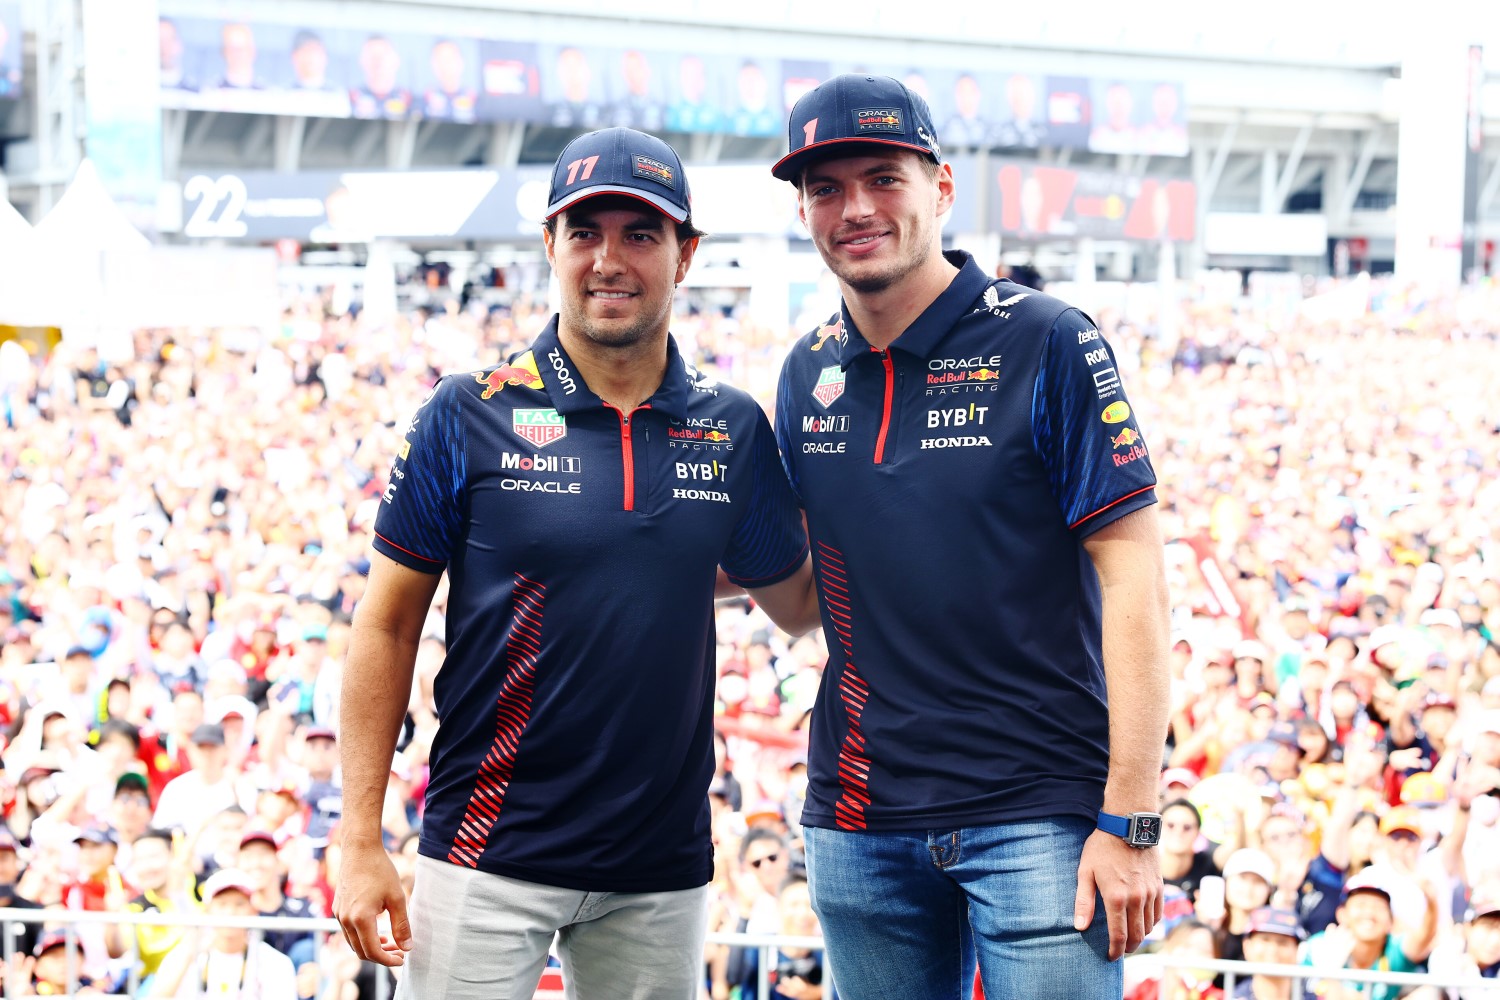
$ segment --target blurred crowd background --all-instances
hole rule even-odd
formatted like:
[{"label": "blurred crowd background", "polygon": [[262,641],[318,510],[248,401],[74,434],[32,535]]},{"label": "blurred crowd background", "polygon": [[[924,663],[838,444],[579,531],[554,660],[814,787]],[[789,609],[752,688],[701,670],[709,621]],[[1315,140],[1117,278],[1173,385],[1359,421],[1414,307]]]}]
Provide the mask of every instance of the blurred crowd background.
[{"label": "blurred crowd background", "polygon": [[[1172,723],[1163,743],[1164,868],[1168,916],[1149,941],[1239,959],[1254,910],[1268,906],[1295,914],[1306,960],[1341,965],[1379,934],[1413,969],[1494,971],[1500,952],[1500,402],[1500,291],[1486,284],[1437,300],[1392,284],[1376,285],[1363,312],[1331,319],[1237,303],[1185,303],[1170,338],[1151,319],[1102,308],[1095,317],[1118,358],[1159,478],[1173,606]],[[339,679],[352,614],[364,588],[372,523],[405,423],[440,374],[487,367],[528,343],[549,318],[542,303],[520,296],[503,305],[438,301],[378,325],[316,293],[290,298],[274,336],[227,329],[140,329],[123,365],[62,343],[43,357],[0,343],[0,800],[0,906],[179,911],[242,895],[256,913],[328,916],[339,865]],[[710,929],[817,934],[803,882],[798,820],[805,787],[805,731],[827,653],[821,632],[793,642],[743,599],[718,606],[719,771],[710,789],[717,858]],[[444,587],[431,612],[387,798],[385,835],[398,869],[409,880],[435,718],[430,690],[444,659]],[[759,328],[728,310],[681,312],[672,325],[684,353],[705,371],[753,390],[768,410],[781,357],[798,331]],[[134,961],[147,991],[175,949],[202,947],[192,932],[141,928],[133,950],[117,928],[81,928],[81,969],[102,991],[120,986]],[[295,971],[299,997],[373,996],[373,980],[334,934],[269,934]],[[12,996],[45,981],[64,950],[55,934],[28,926],[14,943]],[[705,956],[704,995],[722,999],[754,985],[754,952],[713,946]],[[784,996],[824,996],[818,955],[786,950],[776,956]],[[1171,972],[1138,986],[1144,996],[1212,996],[1212,979]],[[1346,902],[1374,898],[1373,924]]]}]

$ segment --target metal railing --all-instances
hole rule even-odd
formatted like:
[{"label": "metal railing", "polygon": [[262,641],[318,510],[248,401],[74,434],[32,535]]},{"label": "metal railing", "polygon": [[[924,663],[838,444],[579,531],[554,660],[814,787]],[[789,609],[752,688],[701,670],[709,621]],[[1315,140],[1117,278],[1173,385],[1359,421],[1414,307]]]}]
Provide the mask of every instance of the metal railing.
[{"label": "metal railing", "polygon": [[1403,986],[1423,986],[1442,989],[1463,989],[1467,996],[1476,993],[1492,994],[1500,1000],[1500,980],[1477,979],[1451,975],[1440,976],[1429,973],[1406,973],[1348,968],[1330,968],[1325,966],[1287,965],[1201,958],[1183,954],[1160,953],[1149,956],[1133,956],[1128,960],[1156,965],[1163,969],[1190,969],[1224,974],[1224,997],[1231,997],[1239,980],[1257,975],[1292,979],[1293,983],[1292,997],[1299,998],[1303,995],[1303,981],[1337,980],[1346,982]]},{"label": "metal railing", "polygon": [[[0,942],[6,969],[11,968],[15,950],[14,923],[61,924],[65,938],[68,994],[76,990],[81,969],[78,933],[79,925],[108,925],[164,927],[226,927],[249,929],[252,942],[258,942],[266,931],[340,932],[339,924],[331,918],[285,917],[229,917],[197,912],[146,912],[138,913],[0,908]],[[1292,979],[1294,997],[1301,997],[1304,980],[1338,980],[1347,982],[1460,989],[1468,996],[1480,994],[1500,999],[1500,980],[1487,980],[1458,976],[1219,960],[1169,953],[1128,956],[1129,980],[1139,980],[1142,966],[1151,970],[1190,969],[1223,974],[1225,997],[1231,997],[1239,981],[1258,974]],[[822,937],[715,932],[707,934],[707,943],[754,949],[758,952],[756,997],[760,1000],[770,998],[770,976],[777,950],[789,948],[823,951]],[[130,970],[126,990],[133,997],[139,987],[139,958],[136,934],[126,934]],[[375,975],[376,1000],[389,1000],[387,975]]]},{"label": "metal railing", "polygon": [[[13,923],[60,924],[65,935],[67,988],[70,995],[77,989],[81,970],[78,933],[79,925],[106,925],[164,927],[244,928],[250,931],[252,943],[257,943],[265,931],[341,932],[336,920],[329,918],[287,917],[235,917],[212,915],[200,911],[121,913],[86,911],[0,908],[0,943],[6,968],[10,969],[16,946]],[[803,948],[822,951],[823,938],[719,932],[707,935],[708,943],[753,948],[758,951],[757,998],[770,998],[769,977],[778,948]],[[129,973],[125,988],[129,996],[135,996],[140,984],[138,942],[135,934],[126,934]],[[388,1000],[388,983],[385,974],[376,974],[376,1000]]]}]

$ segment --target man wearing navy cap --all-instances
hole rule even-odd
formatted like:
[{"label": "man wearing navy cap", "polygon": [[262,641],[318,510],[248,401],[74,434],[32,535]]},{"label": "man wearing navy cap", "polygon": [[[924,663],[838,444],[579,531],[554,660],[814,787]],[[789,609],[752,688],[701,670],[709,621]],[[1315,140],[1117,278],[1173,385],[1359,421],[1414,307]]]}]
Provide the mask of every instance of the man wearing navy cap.
[{"label": "man wearing navy cap", "polygon": [[[1243,944],[1245,961],[1258,964],[1296,965],[1298,945],[1306,937],[1296,914],[1288,910],[1260,907],[1251,912]],[[1290,977],[1256,974],[1237,982],[1233,997],[1237,1000],[1292,1000],[1294,980]]]},{"label": "man wearing navy cap", "polygon": [[844,295],[841,309],[791,349],[781,376],[775,425],[789,475],[806,511],[830,654],[812,724],[807,801],[803,812],[812,894],[828,942],[834,981],[847,996],[958,996],[973,981],[975,958],[988,996],[1119,998],[1123,989],[1120,956],[1138,946],[1163,912],[1156,783],[1167,722],[1167,598],[1149,452],[1121,384],[1120,366],[1090,318],[1052,297],[986,274],[966,252],[941,252],[940,217],[955,203],[955,184],[925,102],[895,79],[855,74],[829,80],[797,101],[788,123],[789,152],[772,171],[797,187],[800,216]]},{"label": "man wearing navy cap", "polygon": [[[805,632],[818,624],[805,536],[766,418],[751,398],[687,366],[668,331],[674,287],[688,273],[698,242],[684,168],[671,146],[641,132],[615,127],[573,139],[555,164],[543,237],[561,292],[561,311],[530,347],[493,368],[443,378],[405,430],[378,516],[368,589],[356,613],[342,692],[343,848],[337,915],[356,953],[387,965],[403,964],[401,997],[531,998],[555,933],[572,997],[695,999],[702,970],[707,893],[713,862],[709,831],[714,665],[713,600],[717,570],[750,592],[787,631]],[[401,885],[381,843],[381,808],[428,606],[444,571],[450,575],[445,659],[434,688],[439,717],[409,921]],[[395,945],[377,940],[376,918],[389,913]]]}]

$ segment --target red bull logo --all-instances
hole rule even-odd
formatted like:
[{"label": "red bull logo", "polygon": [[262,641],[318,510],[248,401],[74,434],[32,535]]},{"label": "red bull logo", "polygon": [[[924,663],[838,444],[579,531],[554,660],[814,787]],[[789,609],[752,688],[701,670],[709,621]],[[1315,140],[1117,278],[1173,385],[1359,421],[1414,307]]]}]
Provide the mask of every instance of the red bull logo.
[{"label": "red bull logo", "polygon": [[829,339],[834,339],[842,346],[846,341],[841,318],[834,323],[822,326],[815,334],[816,342],[810,346],[811,351],[820,351]]},{"label": "red bull logo", "polygon": [[1138,443],[1141,439],[1139,433],[1132,428],[1127,427],[1122,430],[1119,435],[1110,438],[1111,443],[1114,448],[1131,447]]},{"label": "red bull logo", "polygon": [[710,430],[703,435],[703,439],[712,442],[730,442],[730,435],[724,432],[716,430]]},{"label": "red bull logo", "polygon": [[969,373],[969,381],[990,381],[1000,378],[998,372],[988,368],[983,368]]},{"label": "red bull logo", "polygon": [[486,386],[480,397],[487,400],[507,386],[513,386],[541,390],[544,386],[538,372],[533,353],[528,351],[521,355],[512,363],[505,363],[487,373],[480,372],[475,374],[475,381]]}]

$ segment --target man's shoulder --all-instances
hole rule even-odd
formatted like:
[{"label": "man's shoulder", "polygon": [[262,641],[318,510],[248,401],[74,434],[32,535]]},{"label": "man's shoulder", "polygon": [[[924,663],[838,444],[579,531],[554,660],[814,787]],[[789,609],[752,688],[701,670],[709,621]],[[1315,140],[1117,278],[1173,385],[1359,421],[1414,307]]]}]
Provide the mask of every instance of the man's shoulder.
[{"label": "man's shoulder", "polygon": [[987,318],[995,322],[1023,322],[1034,325],[1049,327],[1065,313],[1076,308],[1064,300],[1006,279],[994,279],[988,283],[970,315],[987,314]]}]

